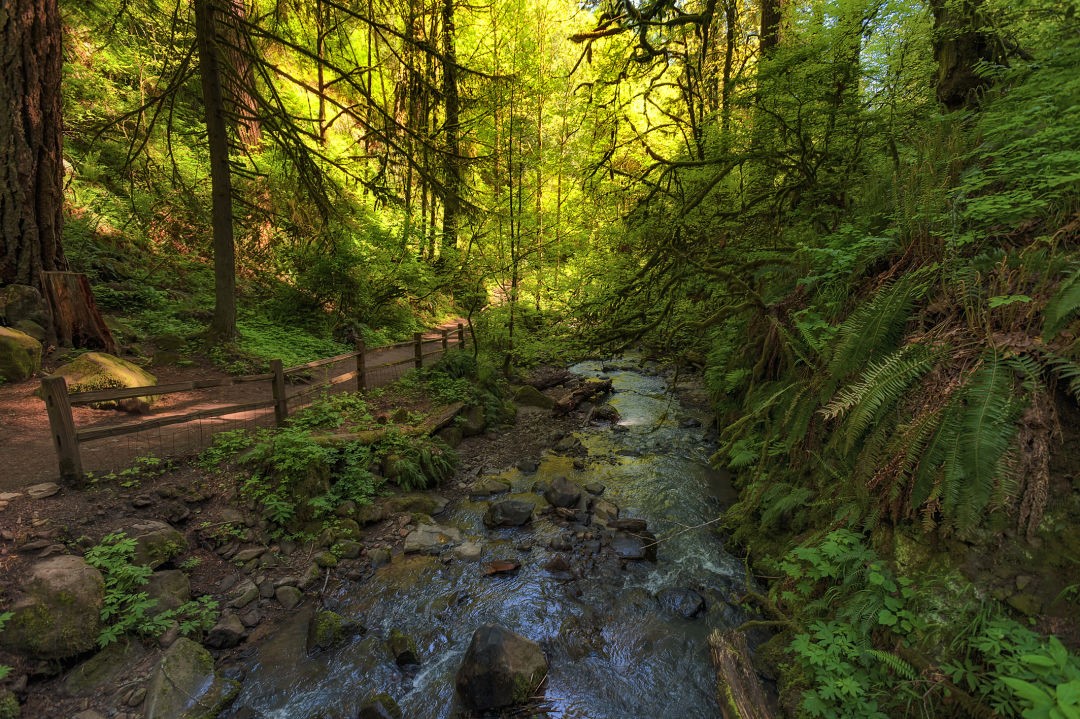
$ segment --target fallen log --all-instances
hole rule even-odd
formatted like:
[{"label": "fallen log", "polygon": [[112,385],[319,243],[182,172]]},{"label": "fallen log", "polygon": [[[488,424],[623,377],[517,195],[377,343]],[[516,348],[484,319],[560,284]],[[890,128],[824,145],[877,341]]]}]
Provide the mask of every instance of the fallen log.
[{"label": "fallen log", "polygon": [[590,378],[574,389],[567,395],[557,400],[553,409],[554,414],[567,415],[585,401],[612,391],[612,381],[608,379],[602,379]]},{"label": "fallen log", "polygon": [[391,430],[395,429],[406,436],[423,436],[432,434],[451,423],[464,407],[464,403],[458,402],[434,412],[417,425],[411,426],[386,426],[372,429],[345,431],[313,435],[314,441],[323,446],[336,446],[355,442],[364,445],[373,445],[385,438]]},{"label": "fallen log", "polygon": [[760,681],[752,665],[745,636],[742,632],[735,630],[726,631],[714,630],[709,637],[710,652],[717,671],[718,693],[723,719],[774,719]]}]

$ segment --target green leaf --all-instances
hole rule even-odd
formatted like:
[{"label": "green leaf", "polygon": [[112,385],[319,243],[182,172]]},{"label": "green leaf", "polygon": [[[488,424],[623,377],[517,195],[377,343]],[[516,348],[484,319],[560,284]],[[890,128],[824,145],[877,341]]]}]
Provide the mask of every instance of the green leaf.
[{"label": "green leaf", "polygon": [[1013,677],[1002,677],[1001,681],[1012,690],[1017,696],[1030,702],[1036,706],[1041,706],[1054,703],[1054,698],[1043,689],[1029,682]]}]

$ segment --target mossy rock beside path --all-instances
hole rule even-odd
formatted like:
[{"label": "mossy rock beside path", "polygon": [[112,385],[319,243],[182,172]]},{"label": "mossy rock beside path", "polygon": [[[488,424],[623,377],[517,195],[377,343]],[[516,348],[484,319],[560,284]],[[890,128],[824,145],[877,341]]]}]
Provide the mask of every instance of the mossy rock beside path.
[{"label": "mossy rock beside path", "polygon": [[[67,383],[68,392],[73,393],[100,391],[109,389],[154,386],[158,383],[156,377],[133,363],[103,352],[89,352],[58,368],[51,376],[63,376]],[[119,402],[102,402],[91,405],[98,409],[127,408],[123,400]],[[147,396],[138,398],[149,404],[156,400],[156,396]]]},{"label": "mossy rock beside path", "polygon": [[0,380],[12,382],[22,381],[30,378],[41,369],[42,351],[41,342],[26,333],[10,327],[0,327]]}]

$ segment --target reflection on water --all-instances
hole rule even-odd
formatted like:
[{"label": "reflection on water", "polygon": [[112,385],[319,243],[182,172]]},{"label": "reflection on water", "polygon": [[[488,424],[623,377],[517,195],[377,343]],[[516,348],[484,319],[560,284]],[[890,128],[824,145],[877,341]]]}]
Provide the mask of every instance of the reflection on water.
[{"label": "reflection on water", "polygon": [[[580,483],[599,482],[606,486],[604,497],[621,507],[621,516],[644,518],[661,541],[657,563],[594,561],[579,550],[578,578],[568,579],[543,567],[555,554],[545,547],[568,530],[542,517],[523,528],[485,531],[481,519],[487,503],[466,501],[438,520],[459,527],[465,536],[482,540],[485,560],[510,557],[522,563],[517,573],[485,578],[476,563],[419,556],[397,557],[367,582],[347,585],[327,602],[328,607],[360,622],[367,632],[346,646],[314,657],[280,655],[264,645],[254,655],[233,714],[245,707],[269,718],[352,717],[365,697],[375,691],[386,692],[398,702],[408,718],[431,719],[455,716],[454,675],[476,626],[497,623],[541,643],[552,665],[544,691],[549,716],[564,719],[711,719],[719,716],[706,638],[712,628],[729,626],[741,617],[723,602],[739,591],[744,580],[741,562],[727,554],[708,524],[714,522],[729,491],[706,462],[710,451],[699,429],[683,429],[677,420],[683,411],[666,391],[664,380],[630,371],[603,372],[602,364],[589,361],[572,368],[578,374],[611,377],[615,390],[610,399],[627,431],[588,427],[578,434],[591,459],[585,470],[575,471],[568,457],[546,456],[535,474],[524,476],[515,469],[500,476],[512,483],[514,497],[545,504],[532,485],[563,474]],[[671,586],[693,588],[705,598],[708,612],[691,621],[661,610],[654,594]],[[423,662],[413,673],[400,671],[375,638],[385,638],[394,627],[415,639]]]}]

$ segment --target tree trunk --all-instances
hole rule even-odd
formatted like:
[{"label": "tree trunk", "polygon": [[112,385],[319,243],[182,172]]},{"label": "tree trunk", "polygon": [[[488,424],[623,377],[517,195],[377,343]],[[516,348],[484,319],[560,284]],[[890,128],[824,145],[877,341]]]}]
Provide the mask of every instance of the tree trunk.
[{"label": "tree trunk", "polygon": [[1005,64],[1006,56],[1001,40],[989,29],[991,25],[982,18],[982,0],[931,0],[930,4],[934,19],[933,47],[935,59],[938,63],[937,94],[938,100],[949,110],[956,110],[973,105],[979,91],[990,84],[990,79],[977,75],[976,68],[979,63]]},{"label": "tree trunk", "polygon": [[196,37],[210,156],[211,178],[213,242],[215,273],[215,307],[210,332],[211,339],[226,342],[236,337],[235,257],[232,209],[231,174],[229,162],[229,151],[221,76],[221,60],[212,0],[195,0]]},{"label": "tree trunk", "polygon": [[219,69],[228,71],[223,75],[225,108],[232,117],[237,136],[244,147],[252,150],[257,149],[261,141],[261,126],[254,94],[255,78],[248,35],[242,24],[247,15],[244,0],[229,0],[222,24],[226,42],[217,43],[218,47],[225,46],[226,50],[221,59],[227,61],[227,66]]},{"label": "tree trunk", "polygon": [[782,0],[761,0],[761,27],[759,45],[762,56],[769,56],[779,43],[780,39],[782,12]]},{"label": "tree trunk", "polygon": [[456,250],[461,187],[460,146],[460,103],[458,91],[456,51],[455,47],[454,0],[443,0],[442,13],[442,23],[443,69],[442,86],[445,104],[445,118],[446,148],[444,161],[445,183],[445,195],[443,199],[443,230],[441,246],[441,256],[444,261],[448,260]]},{"label": "tree trunk", "polygon": [[61,243],[63,194],[61,79],[62,75],[61,22],[57,0],[4,0],[0,10],[0,245],[0,285],[17,283],[41,288],[40,272],[67,269]]}]

